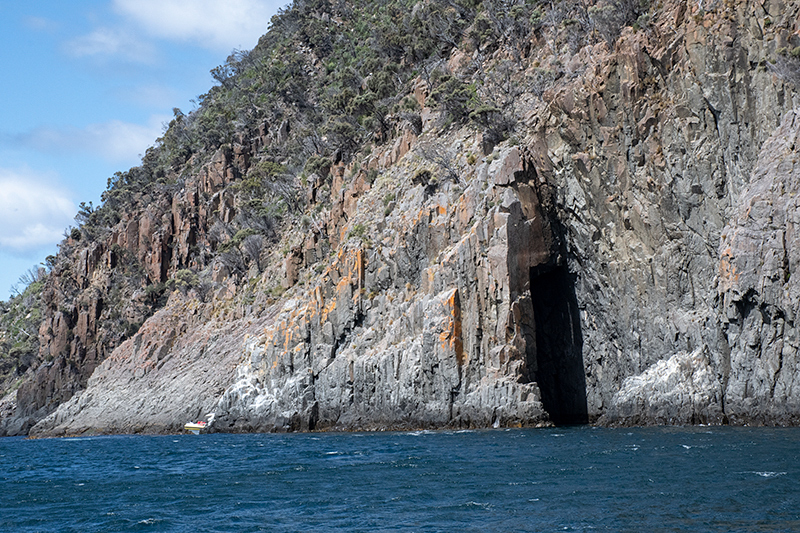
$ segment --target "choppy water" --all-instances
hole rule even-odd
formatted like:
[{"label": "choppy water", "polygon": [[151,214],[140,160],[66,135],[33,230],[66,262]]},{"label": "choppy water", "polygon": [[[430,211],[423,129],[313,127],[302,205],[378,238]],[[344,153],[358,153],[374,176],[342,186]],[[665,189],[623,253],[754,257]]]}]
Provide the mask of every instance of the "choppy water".
[{"label": "choppy water", "polygon": [[46,440],[0,439],[0,531],[178,531],[339,531],[504,532],[521,531],[800,531],[800,429],[698,428],[597,429],[587,428],[355,434],[128,436]]}]

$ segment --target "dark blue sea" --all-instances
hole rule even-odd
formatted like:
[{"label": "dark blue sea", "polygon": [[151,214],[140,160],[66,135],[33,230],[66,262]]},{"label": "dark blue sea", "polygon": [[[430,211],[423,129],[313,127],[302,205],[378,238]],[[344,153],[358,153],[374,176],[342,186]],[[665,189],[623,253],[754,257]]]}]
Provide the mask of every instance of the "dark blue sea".
[{"label": "dark blue sea", "polygon": [[417,531],[421,532],[690,531],[800,531],[800,428],[671,428],[607,429],[575,428],[437,432],[136,436],[27,440],[19,438],[0,439],[0,531],[17,532],[196,532]]}]

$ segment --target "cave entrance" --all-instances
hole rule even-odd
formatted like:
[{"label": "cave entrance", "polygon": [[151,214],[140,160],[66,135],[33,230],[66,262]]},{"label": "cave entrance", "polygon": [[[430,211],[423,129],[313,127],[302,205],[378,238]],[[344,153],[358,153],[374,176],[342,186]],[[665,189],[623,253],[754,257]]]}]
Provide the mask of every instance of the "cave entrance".
[{"label": "cave entrance", "polygon": [[582,355],[582,337],[579,312],[574,287],[574,278],[564,265],[543,270],[531,268],[530,289],[532,298],[536,336],[536,380],[541,391],[543,407],[548,413],[552,422],[557,425],[588,424],[586,385]]}]

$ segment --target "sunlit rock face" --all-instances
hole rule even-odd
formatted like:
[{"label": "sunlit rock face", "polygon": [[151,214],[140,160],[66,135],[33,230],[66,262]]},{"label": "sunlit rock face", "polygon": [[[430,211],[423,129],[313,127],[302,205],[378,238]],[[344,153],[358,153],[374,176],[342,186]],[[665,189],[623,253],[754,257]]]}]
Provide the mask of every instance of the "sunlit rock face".
[{"label": "sunlit rock face", "polygon": [[[40,331],[43,365],[17,394],[16,414],[0,424],[0,430],[46,435],[87,432],[176,431],[189,419],[214,414],[210,431],[268,431],[506,426],[585,423],[626,424],[796,424],[800,416],[796,318],[798,310],[796,224],[798,181],[798,90],[765,66],[778,49],[797,45],[797,2],[736,2],[700,8],[695,2],[664,1],[638,29],[626,28],[611,48],[605,41],[570,50],[535,33],[521,53],[455,51],[446,63],[453,74],[487,88],[503,65],[514,97],[515,134],[503,141],[473,126],[442,126],[441,111],[431,103],[429,79],[417,77],[406,95],[419,105],[418,121],[395,120],[392,132],[347,164],[337,159],[297,181],[303,204],[244,267],[219,251],[237,237],[223,232],[244,209],[236,189],[265,145],[288,142],[296,129],[290,119],[260,125],[188,172],[180,187],[164,188],[160,197],[140,198],[136,212],[122,214],[111,234],[90,244],[73,242],[72,262],[50,279],[45,298],[48,307]],[[167,305],[156,309],[145,286],[168,282],[187,269],[206,274],[206,287],[176,285]],[[134,257],[147,281],[112,299],[116,273],[127,258]],[[113,328],[118,317],[142,326],[129,337]],[[543,90],[531,81],[557,68],[562,75]]]},{"label": "sunlit rock face", "polygon": [[464,190],[454,195],[452,184],[430,195],[421,184],[397,205],[380,232],[370,236],[380,248],[347,243],[328,266],[322,282],[302,298],[287,301],[271,327],[245,344],[245,361],[234,384],[220,400],[214,425],[218,430],[437,427],[485,427],[491,425],[532,425],[548,421],[537,382],[536,334],[529,271],[558,263],[557,243],[539,197],[534,173],[527,167],[517,147],[500,152],[494,163],[482,165],[483,179],[477,178]]},{"label": "sunlit rock face", "polygon": [[795,274],[800,263],[800,214],[797,194],[800,190],[800,115],[795,111],[786,114],[781,125],[764,145],[750,182],[739,197],[735,215],[723,231],[720,248],[719,289],[721,323],[730,350],[723,362],[721,380],[724,387],[725,411],[731,421],[737,423],[766,423],[797,424],[800,417],[800,362],[797,357],[800,344],[796,322],[800,305],[800,281]]}]

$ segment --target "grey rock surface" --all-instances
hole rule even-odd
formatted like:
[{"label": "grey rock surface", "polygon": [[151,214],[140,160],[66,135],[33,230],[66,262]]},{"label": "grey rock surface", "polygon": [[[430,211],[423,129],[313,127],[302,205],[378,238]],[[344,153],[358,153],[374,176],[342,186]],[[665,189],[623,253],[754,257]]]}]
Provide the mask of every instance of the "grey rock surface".
[{"label": "grey rock surface", "polygon": [[719,371],[725,390],[725,411],[732,422],[797,424],[800,419],[800,362],[797,357],[799,344],[796,318],[800,309],[800,281],[797,274],[800,263],[800,206],[797,195],[800,189],[800,111],[787,113],[780,127],[764,146],[750,182],[740,197],[735,216],[723,232],[720,247],[720,277],[719,292],[722,327],[729,347]]},{"label": "grey rock surface", "polygon": [[[800,191],[798,91],[764,66],[778,47],[797,42],[798,2],[746,2],[706,5],[674,0],[663,2],[646,31],[625,30],[612,51],[603,43],[582,48],[569,60],[559,83],[539,97],[524,90],[513,103],[521,135],[486,150],[482,137],[469,128],[434,131],[437,111],[425,106],[424,81],[414,89],[425,119],[422,134],[404,132],[351,168],[333,168],[327,207],[321,207],[316,233],[287,232],[285,257],[274,254],[266,271],[236,285],[221,268],[214,273],[223,285],[211,302],[197,305],[196,315],[174,318],[166,309],[149,318],[140,334],[119,347],[95,369],[85,389],[34,428],[35,435],[93,432],[174,431],[188,419],[214,412],[213,431],[243,431],[507,426],[591,422],[610,424],[800,424],[800,369],[795,321],[798,311],[797,195]],[[42,408],[62,392],[57,386],[66,365],[25,390],[26,405]],[[67,338],[58,314],[51,317],[50,350],[63,349]],[[532,57],[520,64],[520,83],[539,69]],[[178,267],[175,258],[152,260],[153,271]],[[213,175],[235,176],[224,156]],[[235,208],[216,196],[220,217]],[[189,242],[176,222],[172,242]],[[275,299],[265,294],[278,285],[287,290]],[[381,172],[374,182],[366,181],[367,169]]]},{"label": "grey rock surface", "polygon": [[125,342],[94,371],[85,389],[60,406],[55,412],[39,421],[30,431],[30,436],[60,436],[109,433],[179,433],[186,422],[204,420],[212,412],[218,397],[230,383],[241,358],[241,347],[244,337],[260,327],[260,322],[221,324],[206,313],[210,310],[197,305],[196,301],[188,301],[176,292],[166,307],[151,317],[135,336]]},{"label": "grey rock surface", "polygon": [[[567,249],[567,263],[575,278],[574,285],[580,311],[589,419],[609,423],[663,423],[671,418],[689,424],[693,417],[680,414],[694,412],[698,422],[782,423],[784,416],[759,415],[730,418],[727,395],[732,391],[728,379],[730,328],[721,316],[723,299],[719,291],[720,243],[727,226],[739,211],[765,141],[786,135],[775,130],[798,103],[795,89],[759,66],[778,44],[751,22],[763,12],[761,4],[746,2],[701,13],[690,3],[665,3],[663,25],[649,35],[624,33],[614,55],[603,59],[595,55],[582,80],[555,93],[547,112],[534,118],[534,139],[530,144],[537,170],[554,186]],[[638,412],[629,399],[617,405],[627,379],[639,376],[657,379],[659,363],[702,350],[714,377],[708,401],[720,403],[721,417],[715,407]],[[763,6],[773,18],[794,29],[796,22],[787,19],[798,6],[780,2]],[[774,334],[770,343],[784,343],[782,336]]]},{"label": "grey rock surface", "polygon": [[[346,243],[312,292],[303,298],[287,300],[277,321],[261,335],[249,339],[245,347],[246,363],[240,367],[236,383],[225,392],[216,409],[215,430],[232,431],[283,429],[441,427],[485,427],[491,425],[529,425],[547,422],[535,376],[535,347],[530,345],[532,323],[529,269],[555,261],[554,241],[517,147],[500,152],[494,165],[487,165],[487,181],[476,180],[459,196],[450,187],[428,198],[421,184],[404,199],[379,236],[381,248],[370,251],[354,240]],[[486,185],[494,189],[487,195],[480,193]],[[489,198],[496,198],[500,205],[490,207]],[[454,210],[453,199],[462,201]]]}]

